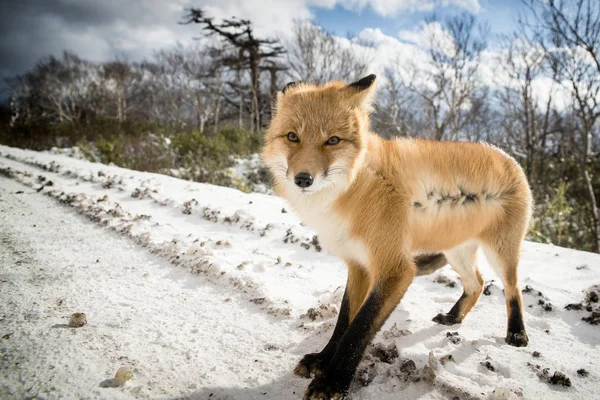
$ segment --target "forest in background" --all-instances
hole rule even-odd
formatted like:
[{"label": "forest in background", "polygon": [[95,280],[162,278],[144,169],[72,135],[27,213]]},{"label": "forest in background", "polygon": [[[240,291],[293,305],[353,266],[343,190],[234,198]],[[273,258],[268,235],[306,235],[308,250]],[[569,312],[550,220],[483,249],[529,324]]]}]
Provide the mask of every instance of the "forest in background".
[{"label": "forest in background", "polygon": [[[10,102],[0,109],[0,143],[38,150],[76,146],[90,160],[248,190],[267,179],[263,170],[255,171],[242,182],[228,172],[236,157],[249,157],[260,149],[263,129],[269,124],[273,96],[289,81],[326,82],[332,80],[350,81],[366,75],[377,60],[376,45],[361,37],[340,38],[309,22],[296,22],[291,36],[280,40],[257,34],[251,21],[240,19],[213,20],[200,9],[190,9],[180,20],[201,37],[192,45],[159,50],[149,59],[134,63],[121,56],[107,62],[89,62],[69,52],[41,59],[29,72],[4,79],[2,87]],[[434,15],[428,21],[420,53],[409,61],[400,54],[387,63],[378,78],[378,94],[371,128],[385,137],[421,137],[436,140],[485,141],[498,146],[520,162],[528,177],[537,203],[528,239],[600,253],[600,220],[597,201],[600,190],[600,2],[593,0],[556,1],[548,0],[526,0],[518,29],[510,36],[492,37],[487,28],[469,13],[439,21]],[[495,66],[490,78],[489,65]]]}]

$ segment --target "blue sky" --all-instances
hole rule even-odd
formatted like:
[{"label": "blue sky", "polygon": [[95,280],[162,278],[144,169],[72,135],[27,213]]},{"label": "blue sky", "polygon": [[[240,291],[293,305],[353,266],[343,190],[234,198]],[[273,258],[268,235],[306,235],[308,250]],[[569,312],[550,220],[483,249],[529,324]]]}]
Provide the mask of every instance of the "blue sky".
[{"label": "blue sky", "polygon": [[[411,12],[401,11],[393,16],[382,16],[376,13],[370,5],[361,10],[350,10],[338,5],[331,9],[316,7],[310,8],[315,17],[314,21],[322,26],[328,31],[332,32],[339,36],[344,36],[356,34],[366,28],[380,28],[386,35],[397,37],[398,32],[402,30],[413,30],[426,18],[434,13],[441,19],[463,12],[468,10],[454,6],[438,7],[431,11],[415,11]],[[484,0],[479,2],[482,8],[476,15],[478,21],[489,23],[491,34],[507,34],[514,30],[519,13],[523,6],[520,0]]]}]

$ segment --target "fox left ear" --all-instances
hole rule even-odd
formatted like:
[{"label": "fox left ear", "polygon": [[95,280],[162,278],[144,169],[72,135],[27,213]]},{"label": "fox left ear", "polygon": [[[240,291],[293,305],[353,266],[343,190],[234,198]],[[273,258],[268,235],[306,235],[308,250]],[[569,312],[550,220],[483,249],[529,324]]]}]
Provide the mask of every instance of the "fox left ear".
[{"label": "fox left ear", "polygon": [[368,111],[372,110],[371,109],[371,103],[373,99],[375,92],[375,85],[374,85],[376,78],[376,74],[371,74],[357,81],[346,86],[345,89],[349,94],[353,107],[357,107],[362,108]]},{"label": "fox left ear", "polygon": [[347,86],[349,87],[357,89],[358,91],[362,91],[370,88],[375,81],[376,80],[376,76],[375,74],[371,74]]},{"label": "fox left ear", "polygon": [[286,91],[294,87],[295,86],[299,85],[299,82],[288,82],[281,91],[284,95],[286,92]]}]

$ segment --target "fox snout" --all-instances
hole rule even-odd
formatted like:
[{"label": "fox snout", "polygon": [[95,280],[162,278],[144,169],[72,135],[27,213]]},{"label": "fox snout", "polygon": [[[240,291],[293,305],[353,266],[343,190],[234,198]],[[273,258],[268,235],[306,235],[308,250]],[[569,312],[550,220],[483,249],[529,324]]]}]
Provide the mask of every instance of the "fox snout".
[{"label": "fox snout", "polygon": [[296,174],[294,178],[294,183],[301,188],[305,188],[310,187],[313,183],[314,179],[313,179],[312,175],[307,172],[301,172],[297,174]]}]

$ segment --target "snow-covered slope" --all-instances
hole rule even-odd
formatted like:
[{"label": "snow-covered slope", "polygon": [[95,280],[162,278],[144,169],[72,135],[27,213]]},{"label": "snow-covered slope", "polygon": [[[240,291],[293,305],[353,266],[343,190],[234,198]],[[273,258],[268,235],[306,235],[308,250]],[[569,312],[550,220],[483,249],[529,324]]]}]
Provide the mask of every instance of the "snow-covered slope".
[{"label": "snow-covered slope", "polygon": [[[315,234],[303,226],[281,199],[83,161],[53,154],[31,152],[0,146],[0,346],[0,397],[99,398],[298,399],[309,382],[290,373],[303,353],[318,351],[327,342],[335,321],[345,282],[345,265],[322,250]],[[488,286],[477,306],[460,326],[444,327],[431,322],[431,317],[451,307],[462,292],[457,275],[448,267],[433,275],[417,278],[367,353],[351,392],[352,399],[529,398],[597,398],[600,382],[600,324],[596,285],[600,284],[600,255],[526,242],[520,269],[530,344],[526,349],[505,345],[505,307],[501,284],[481,255],[479,264]],[[124,365],[133,368],[133,378],[122,387],[105,387],[116,370]],[[80,329],[64,327],[73,312],[86,312],[88,324]],[[561,385],[557,371],[569,378],[571,386]],[[580,310],[564,308],[569,304],[583,303]]]}]

